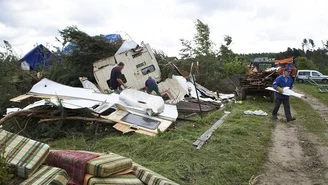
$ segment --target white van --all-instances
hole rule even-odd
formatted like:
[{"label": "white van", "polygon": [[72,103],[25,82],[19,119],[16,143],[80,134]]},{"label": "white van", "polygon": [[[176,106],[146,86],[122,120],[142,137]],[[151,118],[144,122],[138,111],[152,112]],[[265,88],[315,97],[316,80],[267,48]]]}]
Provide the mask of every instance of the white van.
[{"label": "white van", "polygon": [[299,70],[297,71],[296,80],[297,82],[302,83],[307,80],[310,79],[315,80],[313,81],[319,82],[328,83],[328,76],[324,75],[318,71],[314,70]]}]

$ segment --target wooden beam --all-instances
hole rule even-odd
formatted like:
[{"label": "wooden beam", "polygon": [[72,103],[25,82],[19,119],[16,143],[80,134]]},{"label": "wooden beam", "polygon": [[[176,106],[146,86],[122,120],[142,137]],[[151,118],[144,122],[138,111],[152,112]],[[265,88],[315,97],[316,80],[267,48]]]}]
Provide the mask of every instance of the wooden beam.
[{"label": "wooden beam", "polygon": [[217,128],[219,126],[223,123],[225,119],[230,113],[231,112],[225,112],[225,116],[224,114],[217,122],[213,124],[211,128],[209,129],[196,140],[196,141],[192,144],[198,148],[196,149],[200,149],[211,136],[212,134]]}]

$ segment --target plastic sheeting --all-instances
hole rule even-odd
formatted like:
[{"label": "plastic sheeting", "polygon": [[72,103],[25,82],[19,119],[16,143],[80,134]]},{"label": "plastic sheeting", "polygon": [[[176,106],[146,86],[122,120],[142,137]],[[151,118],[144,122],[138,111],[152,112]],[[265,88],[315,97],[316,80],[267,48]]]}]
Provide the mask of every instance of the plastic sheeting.
[{"label": "plastic sheeting", "polygon": [[[283,89],[283,93],[281,94],[288,96],[294,96],[298,98],[300,98],[304,97],[304,95],[299,93],[297,93],[292,90],[288,87],[284,87]],[[278,91],[271,87],[264,88],[267,90],[273,91],[275,92],[279,92]]]},{"label": "plastic sheeting", "polygon": [[81,81],[83,88],[88,89],[92,89],[94,92],[99,93],[100,93],[100,90],[96,87],[97,86],[88,80],[87,79],[86,77],[79,77],[80,82]]},{"label": "plastic sheeting", "polygon": [[132,49],[134,49],[139,45],[134,41],[130,40],[126,40],[128,41],[125,41],[115,54],[116,55],[123,53]]}]

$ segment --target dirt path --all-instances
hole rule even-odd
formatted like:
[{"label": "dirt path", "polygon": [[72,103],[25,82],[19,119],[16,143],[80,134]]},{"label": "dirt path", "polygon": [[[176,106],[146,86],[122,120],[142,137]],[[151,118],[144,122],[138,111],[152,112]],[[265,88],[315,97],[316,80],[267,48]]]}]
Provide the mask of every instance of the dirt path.
[{"label": "dirt path", "polygon": [[[277,121],[277,124],[273,134],[273,139],[272,146],[269,151],[268,161],[265,166],[265,173],[257,184],[270,185],[281,185],[285,184],[291,185],[295,184],[296,185],[303,184],[305,185],[312,184],[311,178],[307,175],[306,170],[303,165],[306,160],[305,154],[300,144],[299,137],[298,139],[299,131],[298,125],[296,122],[292,123],[284,123],[280,121]],[[279,111],[279,115],[284,115],[283,108],[282,106]]]},{"label": "dirt path", "polygon": [[[285,123],[278,121],[275,129],[273,133],[273,138],[272,145],[269,150],[268,159],[267,163],[265,165],[265,173],[259,179],[257,184],[270,185],[296,185],[300,184],[304,185],[319,184],[328,184],[327,180],[328,178],[328,147],[321,142],[319,138],[315,135],[304,131],[301,126],[297,121]],[[308,97],[304,100],[315,109],[324,120],[328,120],[328,107],[312,96],[305,94]],[[278,114],[282,116],[284,115],[283,107],[281,107]],[[296,91],[304,94],[304,93],[297,89]]]},{"label": "dirt path", "polygon": [[322,118],[326,121],[328,121],[328,107],[322,103],[317,99],[311,95],[305,93],[298,89],[294,89],[299,93],[301,93],[307,96],[302,100],[306,101],[310,106],[311,104],[312,108],[316,110]]}]

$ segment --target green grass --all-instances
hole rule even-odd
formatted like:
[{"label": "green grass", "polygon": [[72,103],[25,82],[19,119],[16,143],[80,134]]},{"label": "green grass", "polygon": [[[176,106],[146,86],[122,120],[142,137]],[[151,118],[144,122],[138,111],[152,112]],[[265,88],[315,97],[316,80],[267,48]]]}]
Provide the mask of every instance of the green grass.
[{"label": "green grass", "polygon": [[265,117],[257,116],[244,115],[243,111],[248,110],[256,110],[261,109],[269,113],[273,105],[262,98],[253,99],[250,97],[242,105],[236,104],[228,105],[226,109],[232,112],[225,121],[222,126],[217,129],[209,140],[198,150],[191,144],[216,122],[223,114],[222,110],[214,111],[205,115],[203,119],[195,117],[196,123],[190,122],[175,122],[175,129],[162,133],[160,136],[152,137],[139,134],[123,135],[118,132],[111,132],[108,136],[94,140],[87,141],[83,135],[75,135],[49,143],[53,149],[76,149],[89,150],[99,152],[113,152],[132,159],[136,162],[157,172],[181,184],[247,184],[252,175],[258,174],[266,160],[267,154],[267,148],[270,143],[271,137],[271,131],[274,126],[269,116]]},{"label": "green grass", "polygon": [[296,82],[295,87],[303,91],[308,94],[310,94],[326,105],[328,106],[328,93],[321,93],[319,92],[317,87],[313,85],[304,83],[297,83]]},{"label": "green grass", "polygon": [[327,142],[328,142],[328,141],[325,135],[325,131],[326,131],[328,127],[324,119],[323,120],[320,116],[309,104],[302,100],[294,97],[291,97],[290,102],[292,107],[295,111],[297,115],[297,122],[301,124],[305,130],[310,132],[316,135],[321,139]]}]

